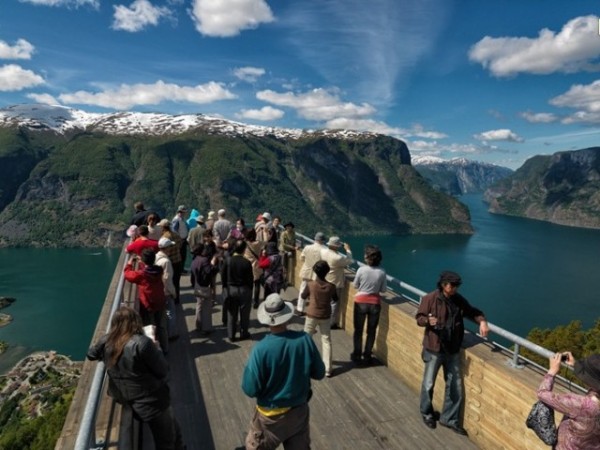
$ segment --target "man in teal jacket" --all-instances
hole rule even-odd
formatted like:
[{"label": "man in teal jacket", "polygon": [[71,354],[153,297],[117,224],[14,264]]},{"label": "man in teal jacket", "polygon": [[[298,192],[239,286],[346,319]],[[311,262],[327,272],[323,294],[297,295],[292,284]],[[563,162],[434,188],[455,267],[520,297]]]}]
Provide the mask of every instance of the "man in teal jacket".
[{"label": "man in teal jacket", "polygon": [[256,397],[257,405],[245,443],[247,449],[276,449],[282,442],[285,449],[309,449],[310,445],[308,400],[312,394],[311,387],[311,379],[322,380],[325,374],[325,367],[317,348],[310,336],[306,332],[287,330],[287,324],[293,316],[293,305],[289,302],[284,302],[277,293],[273,293],[258,307],[258,319],[261,323],[270,327],[270,333],[253,347],[243,374],[242,389],[250,397]]}]

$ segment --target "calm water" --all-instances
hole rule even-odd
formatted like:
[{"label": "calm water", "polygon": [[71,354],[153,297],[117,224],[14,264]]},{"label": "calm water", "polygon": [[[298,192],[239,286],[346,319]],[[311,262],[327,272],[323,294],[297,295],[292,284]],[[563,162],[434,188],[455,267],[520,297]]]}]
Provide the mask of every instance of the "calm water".
[{"label": "calm water", "polygon": [[461,291],[472,303],[484,310],[490,321],[510,331],[525,336],[532,327],[552,327],[580,319],[585,327],[591,326],[600,316],[600,304],[597,283],[600,266],[600,231],[558,226],[543,222],[490,214],[480,195],[468,195],[460,199],[469,206],[476,233],[472,236],[421,236],[348,239],[357,258],[361,257],[364,244],[370,242],[380,245],[384,253],[383,266],[389,274],[425,291],[433,290],[440,271],[448,269],[460,272],[464,282]]},{"label": "calm water", "polygon": [[21,357],[34,350],[56,350],[77,359],[83,359],[92,335],[113,273],[121,251],[114,249],[0,249],[0,296],[15,297],[17,301],[1,311],[13,315],[13,322],[0,329],[0,339],[8,342],[11,348],[0,357],[0,374],[10,367]]},{"label": "calm water", "polygon": [[[479,195],[472,195],[461,198],[470,208],[476,233],[472,236],[425,236],[358,238],[347,238],[359,258],[364,244],[370,242],[380,245],[384,253],[383,265],[389,274],[425,291],[433,290],[439,273],[447,268],[463,275],[464,283],[460,290],[472,303],[485,311],[491,322],[523,336],[533,327],[553,327],[577,319],[589,328],[600,316],[600,305],[596,283],[599,270],[600,231],[563,227],[541,222],[489,214]],[[10,367],[23,355],[33,350],[53,349],[77,359],[83,359],[90,340],[115,267],[121,252],[116,249],[0,249],[0,296],[16,297],[18,301],[4,311],[14,316],[14,322],[0,329],[0,340],[8,341],[12,348],[0,358],[0,374]]]}]

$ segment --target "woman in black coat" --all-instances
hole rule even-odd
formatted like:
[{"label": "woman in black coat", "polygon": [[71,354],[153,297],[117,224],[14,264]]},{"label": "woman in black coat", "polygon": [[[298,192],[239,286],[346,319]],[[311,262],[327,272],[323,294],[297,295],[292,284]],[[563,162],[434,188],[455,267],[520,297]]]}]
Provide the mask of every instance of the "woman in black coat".
[{"label": "woman in black coat", "polygon": [[141,317],[136,311],[128,307],[121,307],[115,313],[112,319],[110,331],[88,350],[87,357],[91,360],[104,360],[109,378],[109,393],[117,402],[129,406],[137,418],[149,425],[157,450],[180,450],[184,448],[182,443],[181,432],[170,403],[170,394],[167,382],[168,364],[163,354],[152,339],[144,334]]}]

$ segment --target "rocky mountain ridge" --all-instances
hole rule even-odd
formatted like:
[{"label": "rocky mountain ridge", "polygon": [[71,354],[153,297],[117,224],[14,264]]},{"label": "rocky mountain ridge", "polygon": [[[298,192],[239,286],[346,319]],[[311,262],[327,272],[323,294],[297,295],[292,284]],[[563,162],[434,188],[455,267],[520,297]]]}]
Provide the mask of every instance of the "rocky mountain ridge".
[{"label": "rocky mountain ridge", "polygon": [[267,210],[295,223],[307,236],[317,231],[353,234],[408,233],[472,233],[468,209],[455,199],[432,189],[410,164],[411,156],[404,142],[388,136],[347,131],[292,131],[245,125],[204,116],[173,116],[133,113],[94,115],[63,108],[21,106],[2,109],[0,115],[0,245],[67,246],[119,245],[131,216],[133,203],[140,200],[166,217],[173,217],[175,206],[182,203],[206,213],[210,209],[226,208],[231,217],[244,217],[250,221],[260,212]]},{"label": "rocky mountain ridge", "polygon": [[558,152],[552,155],[541,155],[530,158],[513,174],[488,189],[483,196],[490,205],[490,211],[495,213],[518,216],[547,221],[562,225],[589,228],[600,228],[600,146],[580,150]]}]

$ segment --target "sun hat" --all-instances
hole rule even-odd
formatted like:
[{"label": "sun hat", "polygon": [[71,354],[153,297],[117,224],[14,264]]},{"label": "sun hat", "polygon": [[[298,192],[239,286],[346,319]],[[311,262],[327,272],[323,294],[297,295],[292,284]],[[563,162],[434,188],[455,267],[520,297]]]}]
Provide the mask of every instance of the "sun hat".
[{"label": "sun hat", "polygon": [[330,237],[327,243],[327,246],[336,247],[341,247],[342,245],[342,243],[339,237],[337,236],[334,236]]},{"label": "sun hat", "polygon": [[314,241],[320,242],[324,242],[325,241],[325,237],[324,233],[320,232],[317,232],[314,237]]},{"label": "sun hat", "polygon": [[208,215],[208,219],[214,219],[215,213],[214,211],[209,211]]},{"label": "sun hat", "polygon": [[276,293],[271,293],[259,306],[257,316],[259,323],[270,326],[275,326],[287,323],[294,316],[294,308],[292,302],[286,302],[281,299],[280,295]]},{"label": "sun hat", "polygon": [[600,354],[595,354],[583,359],[577,360],[574,366],[574,372],[576,376],[592,389],[600,394]]},{"label": "sun hat", "polygon": [[158,226],[163,227],[170,226],[170,221],[167,219],[163,219],[159,221]]},{"label": "sun hat", "polygon": [[184,205],[179,205],[177,209],[177,212],[187,212],[187,207]]},{"label": "sun hat", "polygon": [[200,215],[196,217],[196,222],[200,222],[200,223],[204,222],[204,216],[202,215]]},{"label": "sun hat", "polygon": [[162,249],[162,248],[166,248],[176,244],[175,243],[175,242],[165,237],[161,237],[158,242],[158,247]]},{"label": "sun hat", "polygon": [[136,236],[138,233],[137,226],[133,224],[126,230],[126,235],[131,238],[132,237]]},{"label": "sun hat", "polygon": [[271,220],[271,216],[269,212],[265,212],[262,214],[262,218],[265,219],[267,219],[269,221]]}]

